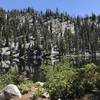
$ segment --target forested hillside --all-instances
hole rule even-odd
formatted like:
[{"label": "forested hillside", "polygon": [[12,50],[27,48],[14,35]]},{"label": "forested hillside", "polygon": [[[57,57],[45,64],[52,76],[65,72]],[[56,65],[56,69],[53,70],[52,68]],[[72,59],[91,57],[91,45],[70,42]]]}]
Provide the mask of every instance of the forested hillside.
[{"label": "forested hillside", "polygon": [[[87,16],[83,17],[79,16],[75,17],[71,16],[66,13],[61,13],[57,8],[55,12],[48,9],[44,12],[38,12],[32,8],[28,8],[20,10],[15,9],[10,11],[6,11],[0,7],[0,100],[1,100],[1,97],[7,99],[12,98],[15,96],[23,97],[19,99],[17,97],[12,100],[41,100],[38,97],[42,100],[100,100],[100,43],[100,15],[96,16],[95,14],[91,14],[91,16]],[[83,99],[86,98],[91,98],[89,99]]]},{"label": "forested hillside", "polygon": [[[17,62],[18,67],[19,66],[32,66],[32,63],[30,59],[35,59],[34,55],[37,49],[41,49],[43,54],[41,54],[43,59],[46,59],[46,56],[50,55],[52,47],[56,47],[58,49],[59,53],[60,56],[75,55],[84,55],[88,56],[91,55],[93,61],[95,62],[97,54],[98,55],[100,55],[100,16],[95,16],[97,15],[93,14],[90,16],[80,17],[82,16],[72,17],[70,16],[66,13],[60,13],[58,9],[57,8],[55,12],[48,9],[44,12],[39,12],[31,8],[24,9],[20,10],[16,10],[6,11],[4,9],[0,8],[0,59],[0,63],[2,67],[15,66]],[[44,58],[44,54],[45,52],[45,56]]]}]

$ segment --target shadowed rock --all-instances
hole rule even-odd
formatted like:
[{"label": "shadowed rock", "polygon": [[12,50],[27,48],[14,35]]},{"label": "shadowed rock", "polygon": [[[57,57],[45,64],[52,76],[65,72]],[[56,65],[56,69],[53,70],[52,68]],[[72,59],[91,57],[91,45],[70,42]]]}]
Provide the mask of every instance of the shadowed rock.
[{"label": "shadowed rock", "polygon": [[0,100],[10,100],[11,98],[16,96],[21,97],[21,94],[19,90],[16,85],[10,84],[6,86],[3,90],[0,95]]}]

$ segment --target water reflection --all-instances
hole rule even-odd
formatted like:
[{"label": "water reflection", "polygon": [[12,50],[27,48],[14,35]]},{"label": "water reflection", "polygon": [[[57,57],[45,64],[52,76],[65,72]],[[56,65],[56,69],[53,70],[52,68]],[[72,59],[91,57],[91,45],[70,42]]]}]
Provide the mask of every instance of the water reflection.
[{"label": "water reflection", "polygon": [[67,57],[72,64],[77,67],[80,67],[86,64],[91,63],[95,63],[96,65],[100,65],[100,56],[96,56],[95,60],[91,55],[89,56],[84,56],[86,55],[82,56],[77,56],[71,57],[73,56]]},{"label": "water reflection", "polygon": [[[52,47],[51,49],[51,53],[47,54],[44,50],[39,47],[35,47],[35,49],[33,46],[26,48],[25,48],[21,46],[16,49],[13,49],[9,47],[5,47],[1,48],[0,53],[0,74],[4,73],[10,70],[14,70],[18,72],[28,71],[32,77],[36,80],[38,80],[40,78],[40,74],[41,70],[40,67],[42,63],[47,62],[48,62],[48,57],[49,58],[50,58],[49,60],[51,60],[52,64],[55,64],[59,62],[60,61],[60,57],[59,50]],[[90,55],[88,56],[83,55],[81,56],[73,55],[69,55],[71,56],[67,56],[67,57],[74,66],[79,67],[85,64],[90,63],[94,63],[98,65],[100,65],[100,57],[99,55],[94,59],[95,58]],[[20,48],[19,50],[18,48]]]}]

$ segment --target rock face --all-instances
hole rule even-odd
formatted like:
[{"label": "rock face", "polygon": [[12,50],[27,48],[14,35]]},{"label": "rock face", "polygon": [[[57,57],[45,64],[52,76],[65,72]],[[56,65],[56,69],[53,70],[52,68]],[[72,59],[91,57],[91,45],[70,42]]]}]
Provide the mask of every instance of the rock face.
[{"label": "rock face", "polygon": [[5,87],[4,92],[5,92],[9,94],[14,95],[20,97],[21,97],[21,94],[19,90],[16,85],[10,84],[9,85]]}]

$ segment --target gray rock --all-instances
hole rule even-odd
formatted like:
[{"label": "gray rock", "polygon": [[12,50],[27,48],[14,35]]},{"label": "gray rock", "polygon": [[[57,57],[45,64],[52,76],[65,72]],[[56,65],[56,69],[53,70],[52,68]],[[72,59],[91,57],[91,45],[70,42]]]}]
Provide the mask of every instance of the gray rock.
[{"label": "gray rock", "polygon": [[41,86],[44,86],[44,83],[42,82],[37,82],[35,83]]},{"label": "gray rock", "polygon": [[8,85],[4,88],[4,93],[6,93],[8,95],[12,95],[16,96],[21,97],[21,94],[19,90],[16,85],[10,84]]},{"label": "gray rock", "polygon": [[44,98],[49,98],[50,96],[51,95],[47,92],[43,93],[42,96],[46,97]]}]

